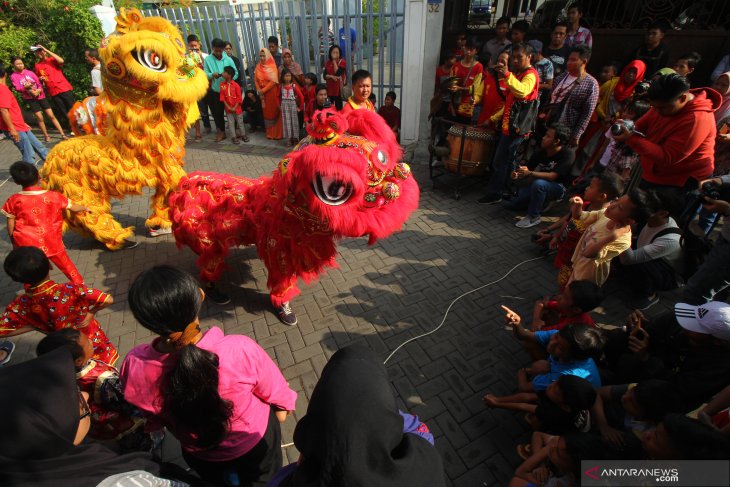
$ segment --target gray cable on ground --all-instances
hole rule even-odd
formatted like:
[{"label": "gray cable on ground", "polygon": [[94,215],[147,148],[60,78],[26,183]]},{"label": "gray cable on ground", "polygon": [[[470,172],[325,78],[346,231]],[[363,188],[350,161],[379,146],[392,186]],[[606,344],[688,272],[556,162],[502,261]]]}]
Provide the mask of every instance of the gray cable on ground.
[{"label": "gray cable on ground", "polygon": [[485,284],[460,295],[452,301],[448,307],[440,324],[432,330],[426,333],[413,337],[399,345],[383,362],[384,365],[403,347],[409,343],[434,333],[440,329],[444,325],[449,312],[455,303],[463,297],[500,282],[510,275],[513,271],[524,264],[542,259],[544,258],[544,255],[530,259],[524,260],[514,266],[498,280]]}]

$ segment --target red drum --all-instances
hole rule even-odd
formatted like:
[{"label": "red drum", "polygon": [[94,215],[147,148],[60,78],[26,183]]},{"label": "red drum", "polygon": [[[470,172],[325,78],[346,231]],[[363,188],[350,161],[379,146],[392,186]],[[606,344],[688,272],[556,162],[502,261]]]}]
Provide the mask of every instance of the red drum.
[{"label": "red drum", "polygon": [[[463,125],[455,124],[449,129],[447,138],[450,148],[450,155],[444,159],[444,167],[451,172],[458,172],[466,176],[482,176],[491,163],[496,145],[496,134],[483,128],[467,126],[465,133]],[[462,133],[464,147],[460,169],[458,163],[462,140]]]}]

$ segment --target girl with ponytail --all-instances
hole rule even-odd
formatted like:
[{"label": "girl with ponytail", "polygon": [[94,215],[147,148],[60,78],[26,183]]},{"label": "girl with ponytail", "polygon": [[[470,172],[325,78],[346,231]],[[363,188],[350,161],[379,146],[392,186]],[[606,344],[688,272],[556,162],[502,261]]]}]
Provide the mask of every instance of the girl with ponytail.
[{"label": "girl with ponytail", "polygon": [[243,335],[225,335],[218,326],[201,333],[198,315],[205,295],[195,279],[187,273],[170,266],[158,266],[141,273],[130,287],[128,299],[133,314],[141,325],[159,336],[149,344],[136,346],[125,358],[120,373],[126,400],[168,428],[181,443],[185,460],[203,479],[216,484],[243,486],[264,485],[282,464],[280,423],[294,410],[296,394],[289,386],[278,368],[265,351],[253,340]]}]

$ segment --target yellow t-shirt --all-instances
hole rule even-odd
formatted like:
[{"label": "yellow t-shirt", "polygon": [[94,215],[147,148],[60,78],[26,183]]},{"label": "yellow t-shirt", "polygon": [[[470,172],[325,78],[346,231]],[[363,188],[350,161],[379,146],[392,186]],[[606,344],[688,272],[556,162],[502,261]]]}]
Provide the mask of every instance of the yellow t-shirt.
[{"label": "yellow t-shirt", "polygon": [[580,221],[589,225],[576,246],[572,259],[572,273],[567,283],[577,280],[586,280],[595,282],[599,287],[607,280],[610,270],[610,261],[630,247],[631,243],[631,231],[603,247],[595,258],[587,258],[582,255],[587,246],[607,236],[613,231],[607,227],[611,220],[604,216],[605,209],[581,213]]}]

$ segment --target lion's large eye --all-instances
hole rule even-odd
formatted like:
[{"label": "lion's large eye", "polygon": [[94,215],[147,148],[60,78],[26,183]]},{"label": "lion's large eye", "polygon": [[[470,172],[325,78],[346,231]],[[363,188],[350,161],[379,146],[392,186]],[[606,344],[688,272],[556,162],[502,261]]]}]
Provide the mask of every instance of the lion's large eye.
[{"label": "lion's large eye", "polygon": [[331,206],[338,206],[348,201],[353,192],[353,188],[351,184],[338,180],[317,175],[313,185],[313,188],[316,196],[324,203]]},{"label": "lion's large eye", "polygon": [[149,49],[145,49],[145,50],[141,52],[134,50],[133,54],[135,58],[140,64],[149,69],[158,72],[166,72],[167,67],[162,57],[153,50]]}]

